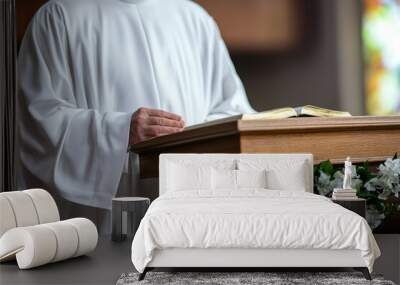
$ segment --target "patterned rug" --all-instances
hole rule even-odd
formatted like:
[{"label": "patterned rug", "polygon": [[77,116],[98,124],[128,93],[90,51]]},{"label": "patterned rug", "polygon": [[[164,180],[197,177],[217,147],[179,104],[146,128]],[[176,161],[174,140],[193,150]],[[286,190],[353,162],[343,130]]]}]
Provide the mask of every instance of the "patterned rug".
[{"label": "patterned rug", "polygon": [[372,275],[373,281],[366,280],[360,272],[320,272],[316,273],[310,272],[148,272],[144,280],[138,282],[138,273],[133,273],[123,274],[117,282],[117,285],[132,285],[141,284],[139,285],[154,284],[160,285],[167,284],[175,285],[198,284],[229,285],[245,285],[249,284],[253,285],[257,284],[276,285],[319,284],[328,285],[356,285],[360,284],[377,285],[396,285],[391,281],[384,280],[382,276]]}]

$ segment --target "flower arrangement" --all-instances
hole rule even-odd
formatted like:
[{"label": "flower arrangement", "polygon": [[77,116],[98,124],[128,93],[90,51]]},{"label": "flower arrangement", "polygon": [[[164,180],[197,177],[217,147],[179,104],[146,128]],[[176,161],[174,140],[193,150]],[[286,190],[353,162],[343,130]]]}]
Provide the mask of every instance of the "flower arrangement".
[{"label": "flower arrangement", "polygon": [[[352,174],[352,188],[356,189],[358,197],[366,199],[367,203],[367,210],[366,217],[368,222],[372,229],[377,228],[383,221],[387,217],[397,212],[400,212],[400,203],[398,203],[400,195],[400,159],[396,154],[393,159],[388,159],[372,172],[368,162],[358,165],[353,165]],[[343,183],[344,171],[342,166],[333,165],[329,160],[322,162],[314,167],[314,192],[329,197],[330,197],[334,188],[341,188]]]}]

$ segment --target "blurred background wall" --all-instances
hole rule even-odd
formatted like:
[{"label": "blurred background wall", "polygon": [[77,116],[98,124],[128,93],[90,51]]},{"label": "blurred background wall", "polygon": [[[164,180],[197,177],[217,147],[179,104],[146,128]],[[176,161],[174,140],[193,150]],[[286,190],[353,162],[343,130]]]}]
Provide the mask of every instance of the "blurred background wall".
[{"label": "blurred background wall", "polygon": [[340,108],[338,68],[338,52],[336,46],[337,20],[336,1],[324,1],[316,0],[307,2],[303,12],[306,18],[302,20],[308,23],[298,23],[305,25],[305,30],[299,31],[304,33],[300,43],[291,49],[279,51],[279,50],[255,54],[236,54],[232,51],[233,60],[246,88],[251,103],[258,110],[264,110],[277,107],[311,104],[334,109]]},{"label": "blurred background wall", "polygon": [[253,106],[259,111],[279,107],[312,104],[328,108],[347,110],[356,115],[386,115],[400,113],[400,0],[394,0],[218,0],[197,0],[216,20],[226,41],[237,70],[246,88],[248,96]]},{"label": "blurred background wall", "polygon": [[[274,16],[282,19],[279,21],[265,21],[265,33],[272,31],[289,34],[285,37],[275,38],[275,42],[288,42],[278,45],[271,40],[262,47],[252,48],[249,43],[247,47],[239,46],[225,35],[233,34],[235,27],[224,21],[225,13],[237,13],[237,21],[244,25],[249,25],[239,20],[242,14],[251,13],[252,17],[269,17],[268,12],[255,14],[246,7],[245,0],[209,0],[198,0],[204,6],[217,21],[226,40],[238,72],[243,81],[252,105],[258,110],[263,110],[279,107],[312,104],[327,108],[340,109],[350,109],[352,113],[360,114],[365,113],[361,102],[363,81],[360,75],[362,71],[361,60],[361,21],[362,1],[336,0],[304,0],[282,1],[278,8],[275,0],[251,0],[258,9],[273,10]],[[340,44],[344,39],[354,52],[356,66],[350,83],[343,82],[340,73],[343,56],[340,52]],[[344,101],[341,93],[345,91],[340,84],[350,84],[358,87],[347,87],[354,89],[352,96],[359,102],[354,106]],[[237,2],[242,7],[239,12],[214,9],[217,2]],[[352,29],[352,34],[344,35],[343,30]],[[345,15],[339,12],[349,10]],[[257,29],[256,25],[247,29]],[[242,38],[242,42],[250,42],[247,40]],[[289,36],[295,39],[289,41]],[[289,28],[292,32],[288,33]]]}]

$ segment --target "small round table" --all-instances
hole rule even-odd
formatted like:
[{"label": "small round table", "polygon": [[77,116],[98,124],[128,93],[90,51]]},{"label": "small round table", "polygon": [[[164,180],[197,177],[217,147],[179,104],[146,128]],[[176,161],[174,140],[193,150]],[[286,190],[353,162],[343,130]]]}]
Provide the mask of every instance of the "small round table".
[{"label": "small round table", "polygon": [[134,236],[139,226],[141,220],[144,216],[150,204],[150,199],[142,197],[120,197],[112,199],[112,241],[121,241],[125,240],[129,236]]}]

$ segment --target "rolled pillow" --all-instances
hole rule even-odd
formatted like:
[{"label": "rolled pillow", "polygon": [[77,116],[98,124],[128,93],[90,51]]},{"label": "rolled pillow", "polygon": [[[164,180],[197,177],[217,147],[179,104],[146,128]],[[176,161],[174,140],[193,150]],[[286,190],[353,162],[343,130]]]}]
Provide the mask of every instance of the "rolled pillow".
[{"label": "rolled pillow", "polygon": [[22,191],[15,191],[11,192],[5,192],[1,193],[1,196],[7,199],[11,207],[16,224],[17,227],[22,227],[36,225],[39,223],[38,216],[36,212],[34,204],[32,200],[29,195],[28,195]]},{"label": "rolled pillow", "polygon": [[38,216],[39,224],[55,222],[60,220],[59,212],[56,204],[52,196],[46,191],[42,189],[30,189],[22,191],[22,192],[29,195],[32,200],[35,207],[36,212]]},{"label": "rolled pillow", "polygon": [[80,256],[92,251],[96,248],[98,240],[98,234],[97,229],[93,222],[87,219],[83,218],[72,218],[74,219],[65,220],[64,222],[71,224],[75,229],[77,231],[79,240],[77,249],[73,257]]},{"label": "rolled pillow", "polygon": [[58,209],[54,200],[48,192],[42,189],[29,189],[31,190],[20,191],[4,192],[0,193],[0,237],[7,231],[15,227],[23,227],[46,223],[59,221],[60,219]]},{"label": "rolled pillow", "polygon": [[0,195],[0,237],[6,232],[11,229],[16,227],[16,220],[10,202],[4,196]]},{"label": "rolled pillow", "polygon": [[16,257],[18,265],[20,269],[26,269],[42,265],[51,262],[57,250],[57,242],[52,231],[46,227],[39,225],[34,226],[14,228],[6,232],[0,239],[0,261],[5,261],[12,260]]},{"label": "rolled pillow", "polygon": [[64,221],[60,222],[50,223],[44,225],[43,224],[44,228],[48,228],[55,239],[57,243],[57,246],[55,254],[50,261],[45,263],[51,262],[55,262],[67,259],[74,256],[77,251],[79,244],[79,239],[78,232],[72,228],[70,223],[67,223]]},{"label": "rolled pillow", "polygon": [[18,265],[20,269],[26,269],[86,254],[95,249],[98,239],[98,235],[96,227],[90,220],[83,218],[77,218],[68,220],[32,226],[15,228],[8,231],[0,238],[0,261],[10,260],[16,257]]}]

